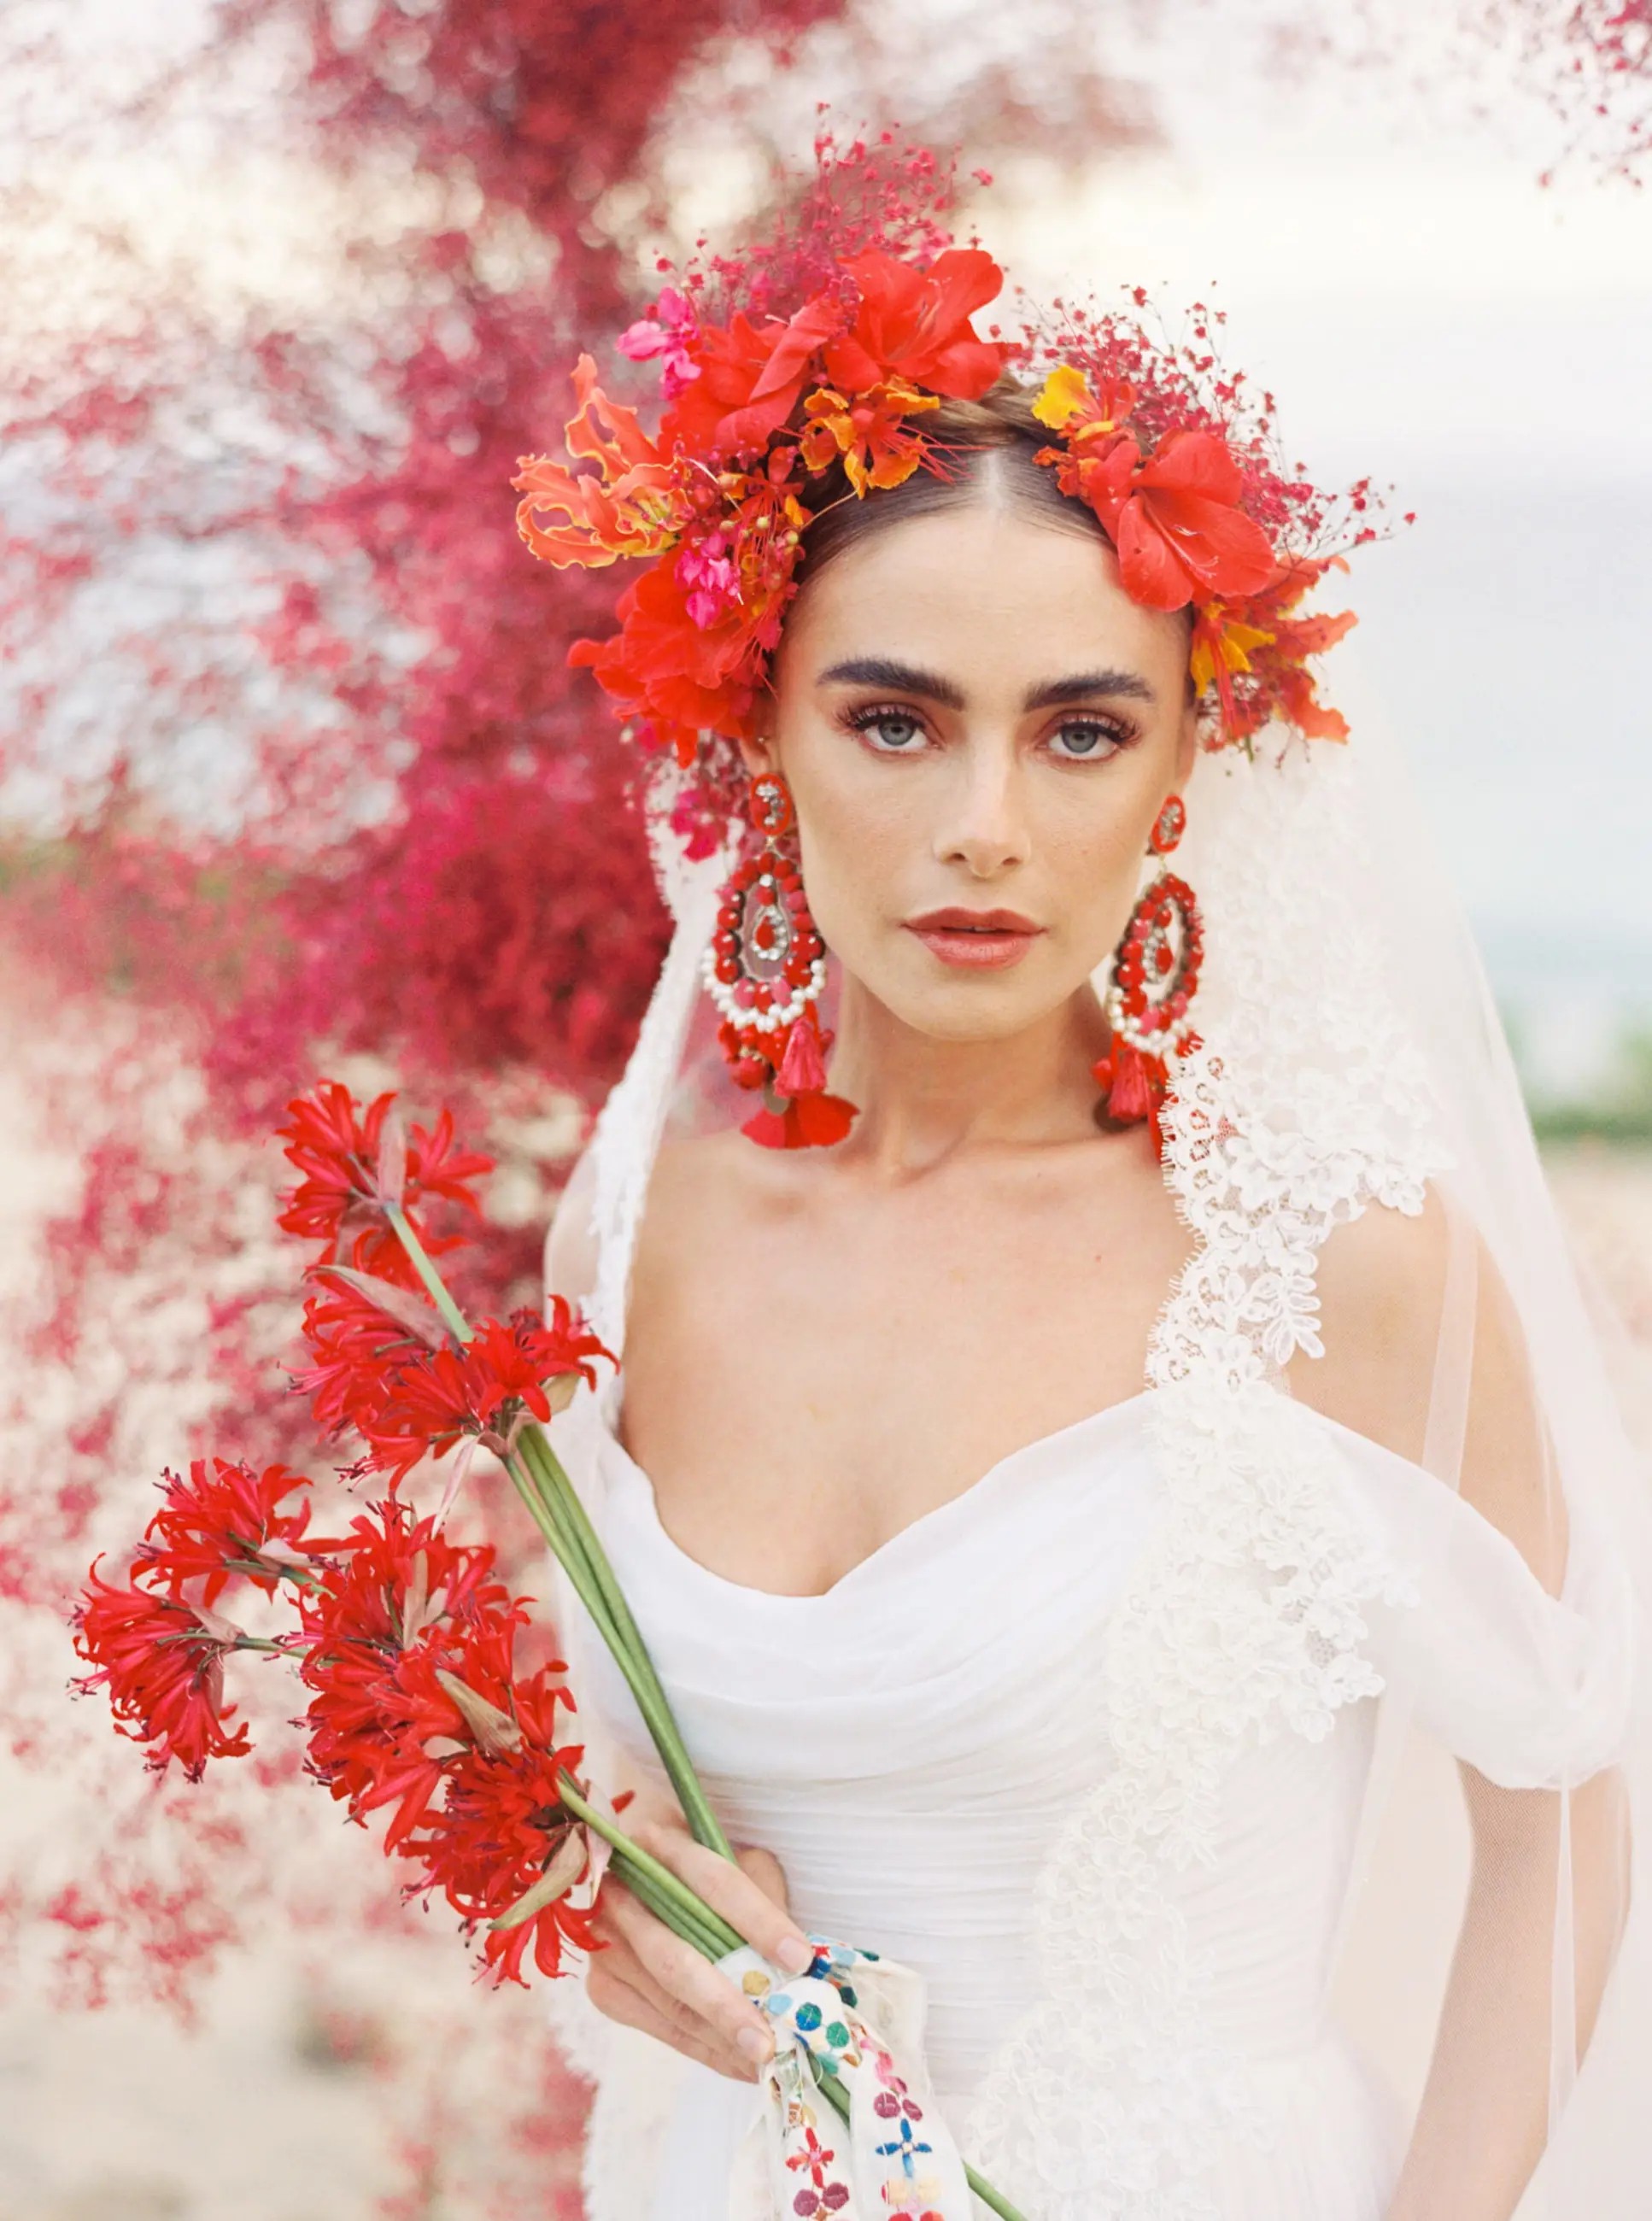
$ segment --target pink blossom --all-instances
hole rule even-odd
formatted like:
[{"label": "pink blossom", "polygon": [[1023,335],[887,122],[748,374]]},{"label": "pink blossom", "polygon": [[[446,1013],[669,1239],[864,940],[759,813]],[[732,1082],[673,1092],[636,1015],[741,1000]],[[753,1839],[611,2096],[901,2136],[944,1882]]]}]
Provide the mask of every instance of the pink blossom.
[{"label": "pink blossom", "polygon": [[653,315],[635,321],[616,340],[618,350],[632,360],[641,361],[660,357],[661,394],[667,402],[679,394],[700,372],[688,349],[688,341],[698,329],[691,306],[673,287],[663,289]]}]

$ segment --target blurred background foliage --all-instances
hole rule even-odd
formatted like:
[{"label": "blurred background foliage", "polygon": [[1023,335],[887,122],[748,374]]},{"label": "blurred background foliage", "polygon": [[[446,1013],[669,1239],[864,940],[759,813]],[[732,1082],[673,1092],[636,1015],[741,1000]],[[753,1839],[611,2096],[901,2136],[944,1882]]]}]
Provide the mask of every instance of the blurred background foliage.
[{"label": "blurred background foliage", "polygon": [[[1316,11],[1278,0],[184,0],[140,12],[110,0],[15,0],[0,16],[0,996],[9,1053],[0,1073],[7,1336],[0,1517],[0,2215],[296,2218],[570,2214],[581,2101],[529,1999],[481,1997],[449,1932],[395,1906],[379,1863],[296,1780],[276,1702],[250,1699],[266,1757],[191,1791],[148,1780],[93,1705],[68,1709],[66,1603],[91,1556],[142,1523],[155,1470],[205,1448],[325,1462],[285,1385],[296,1309],[292,1259],[271,1231],[278,1106],[322,1071],[453,1106],[501,1163],[463,1285],[496,1309],[534,1295],[545,1220],[594,1104],[621,1067],[664,942],[623,748],[566,645],[600,620],[610,585],[533,566],[510,529],[516,459],[555,440],[578,349],[599,354],[705,225],[762,220],[805,157],[823,98],[838,131],[962,146],[961,172],[998,171],[996,197],[966,183],[959,223],[1035,239],[1052,262],[1098,251],[1089,197],[1165,155],[1211,159],[1221,118],[1266,147],[1311,109],[1334,136],[1345,100],[1495,133],[1500,99],[1524,102],[1530,162],[1620,195],[1645,168],[1652,20],[1647,0]],[[1532,1023],[1549,991],[1511,1010],[1546,1136],[1652,1139],[1652,1032],[1629,1003],[1583,1058]],[[1286,257],[1292,207],[1248,228],[1232,203],[1200,253]],[[506,1499],[484,1488],[477,1511],[534,1575]],[[1390,149],[1395,209],[1410,158]]]}]

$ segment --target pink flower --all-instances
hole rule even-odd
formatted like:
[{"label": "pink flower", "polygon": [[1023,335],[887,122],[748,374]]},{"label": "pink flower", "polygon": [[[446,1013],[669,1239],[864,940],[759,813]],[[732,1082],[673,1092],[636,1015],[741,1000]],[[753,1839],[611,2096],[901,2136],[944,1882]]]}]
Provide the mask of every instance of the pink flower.
[{"label": "pink flower", "polygon": [[637,320],[621,335],[616,343],[620,352],[634,361],[660,358],[661,395],[668,401],[675,397],[700,372],[688,350],[688,340],[698,328],[691,305],[673,287],[663,289],[652,316]]}]

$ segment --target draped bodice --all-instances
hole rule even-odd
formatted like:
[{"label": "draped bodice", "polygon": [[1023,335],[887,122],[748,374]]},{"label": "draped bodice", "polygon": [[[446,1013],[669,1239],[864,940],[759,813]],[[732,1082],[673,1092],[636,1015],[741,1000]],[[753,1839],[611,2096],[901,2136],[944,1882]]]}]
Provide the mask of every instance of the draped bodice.
[{"label": "draped bodice", "polygon": [[[1166,1507],[1145,1427],[1151,1392],[1102,1411],[1015,1452],[960,1496],[910,1525],[821,1596],[777,1595],[723,1580],[684,1553],[662,1526],[649,1480],[605,1428],[596,1444],[604,1538],[716,1806],[736,1838],[766,1845],[781,1860],[799,1917],[811,1926],[911,1964],[927,1978],[929,2063],[939,2089],[964,2096],[977,2085],[1007,2026],[1036,1993],[1036,1886],[1053,1846],[1111,1763],[1102,1721],[1110,1623]],[[1368,1739],[1367,1717],[1347,1718],[1331,1747],[1285,1742],[1253,1753],[1224,1789],[1223,1858],[1182,1876],[1184,1906],[1211,2016],[1223,2039],[1260,2056],[1305,2048],[1317,2040],[1332,1929],[1349,1854]],[[604,1653],[582,1683],[636,1766],[652,1768],[651,1745],[618,1674]]]},{"label": "draped bodice", "polygon": [[[1374,1694],[1398,1680],[1447,1744],[1506,1784],[1545,1781],[1557,1765],[1596,1763],[1619,1731],[1624,1644],[1599,1638],[1614,1610],[1580,1555],[1563,1598],[1547,1597],[1508,1541],[1415,1465],[1276,1392],[1224,1406],[1218,1435],[1195,1392],[1155,1387],[1028,1445],[887,1542],[822,1595],[778,1594],[730,1581],[697,1562],[666,1532],[648,1479],[614,1436],[605,1396],[583,1407],[566,1448],[714,1805],[734,1837],[773,1851],[804,1924],[914,1968],[928,1990],[927,2062],[936,2093],[973,2157],[1040,2187],[1045,2211],[1084,2212],[1105,2148],[1139,2166],[1175,2164],[1223,2192],[1211,2211],[1246,2221],[1277,2212],[1283,2164],[1298,2170],[1301,2212],[1374,2215],[1392,2167],[1390,2112],[1331,2025],[1330,1988],[1375,1738]],[[654,2124],[664,2203],[635,2209],[649,2221],[724,2221],[728,2172],[751,2116],[751,2090],[677,2061],[672,2111]],[[660,1778],[629,1692],[589,1626],[568,1616],[575,1682],[594,1742],[623,1747],[629,1772]],[[1135,2127],[1096,2093],[1128,2093]]]}]

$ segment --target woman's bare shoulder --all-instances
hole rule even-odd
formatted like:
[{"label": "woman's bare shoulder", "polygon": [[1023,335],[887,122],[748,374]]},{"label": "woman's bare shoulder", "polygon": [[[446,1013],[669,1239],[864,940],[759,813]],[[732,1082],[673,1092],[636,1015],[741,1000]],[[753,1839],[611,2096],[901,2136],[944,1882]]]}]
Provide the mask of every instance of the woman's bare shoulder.
[{"label": "woman's bare shoulder", "polygon": [[1427,1455],[1431,1415],[1456,1413],[1438,1448],[1452,1457],[1449,1479],[1463,1498],[1513,1541],[1536,1574],[1554,1589],[1565,1564],[1567,1523],[1563,1498],[1552,1485],[1547,1438],[1518,1309],[1484,1239],[1462,1211],[1430,1189],[1418,1215],[1374,1206],[1329,1237],[1322,1250],[1319,1280],[1323,1356],[1295,1360],[1291,1369],[1292,1390],[1301,1400],[1417,1463]]},{"label": "woman's bare shoulder", "polygon": [[1450,1217],[1442,1198],[1430,1187],[1417,1214],[1376,1204],[1332,1232],[1320,1248],[1317,1281],[1322,1354],[1298,1354],[1291,1366],[1292,1390],[1301,1400],[1409,1457],[1420,1455],[1439,1341],[1452,1239]]},{"label": "woman's bare shoulder", "polygon": [[[661,1144],[650,1174],[639,1234],[637,1270],[648,1270],[656,1261],[727,1230],[731,1210],[741,1208],[754,1189],[747,1161],[760,1154],[736,1131],[671,1139]],[[588,1149],[579,1160],[559,1198],[546,1241],[545,1273],[548,1290],[577,1301],[589,1295],[596,1278],[598,1240],[595,1229],[596,1177],[594,1153]]]}]

